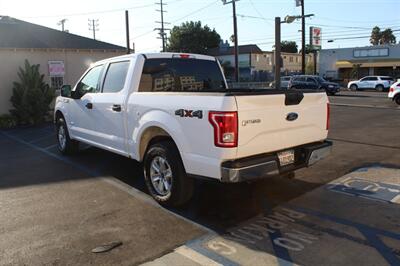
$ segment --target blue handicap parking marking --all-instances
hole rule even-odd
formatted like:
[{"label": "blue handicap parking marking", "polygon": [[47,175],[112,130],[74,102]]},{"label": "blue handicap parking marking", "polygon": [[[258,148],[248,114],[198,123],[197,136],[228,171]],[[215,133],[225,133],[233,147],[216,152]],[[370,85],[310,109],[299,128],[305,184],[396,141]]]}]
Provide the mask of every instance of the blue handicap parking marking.
[{"label": "blue handicap parking marking", "polygon": [[357,177],[350,177],[333,184],[328,185],[328,189],[335,192],[339,192],[361,197],[382,201],[393,203],[400,203],[400,185],[390,184],[380,182],[376,182],[364,179]]}]

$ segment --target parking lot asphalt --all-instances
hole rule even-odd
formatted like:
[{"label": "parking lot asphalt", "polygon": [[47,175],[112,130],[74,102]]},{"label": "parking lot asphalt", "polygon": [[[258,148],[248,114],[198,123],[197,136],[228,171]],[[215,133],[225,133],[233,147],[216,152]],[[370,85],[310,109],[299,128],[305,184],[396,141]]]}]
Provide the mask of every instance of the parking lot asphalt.
[{"label": "parking lot asphalt", "polygon": [[[21,128],[0,132],[0,216],[1,232],[4,236],[0,242],[0,264],[105,264],[124,264],[131,265],[153,260],[187,243],[196,243],[197,237],[222,236],[231,229],[265,213],[265,201],[269,209],[278,208],[309,193],[316,193],[329,183],[361,167],[378,166],[400,169],[400,110],[382,94],[373,92],[346,92],[330,98],[332,103],[330,139],[334,142],[333,154],[327,159],[309,168],[298,171],[295,179],[274,178],[251,184],[223,185],[198,182],[193,201],[185,208],[167,210],[155,205],[146,193],[140,165],[129,159],[87,146],[78,154],[72,157],[62,157],[57,150],[51,124],[33,128]],[[289,258],[275,250],[256,250],[274,260],[297,261],[310,265],[324,265],[313,261]],[[90,249],[112,241],[122,241],[123,245],[105,254],[91,254]],[[185,254],[183,262],[193,262],[193,258],[200,257],[197,263],[202,264],[206,258],[191,248],[178,250],[179,254]],[[334,215],[331,205],[327,204],[319,207],[318,212]],[[363,210],[372,212],[381,206],[367,202],[370,207]],[[372,218],[372,224],[382,224],[382,217]],[[338,196],[334,193],[322,199],[334,201]],[[303,196],[305,207],[312,198]],[[354,251],[364,251],[359,246]],[[173,251],[169,256],[177,256]],[[329,263],[336,264],[334,258]],[[364,252],[370,251],[366,246]],[[313,252],[319,252],[317,247]]]}]

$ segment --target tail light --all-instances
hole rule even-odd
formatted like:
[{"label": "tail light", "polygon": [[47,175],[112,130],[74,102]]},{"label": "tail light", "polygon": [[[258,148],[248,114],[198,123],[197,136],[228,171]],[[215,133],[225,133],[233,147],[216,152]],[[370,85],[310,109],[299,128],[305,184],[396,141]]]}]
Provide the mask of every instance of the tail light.
[{"label": "tail light", "polygon": [[209,121],[214,129],[214,142],[215,146],[228,148],[237,147],[238,141],[238,119],[237,112],[219,112],[209,111]]},{"label": "tail light", "polygon": [[327,103],[327,119],[326,126],[326,130],[329,130],[330,124],[330,105],[331,104]]},{"label": "tail light", "polygon": [[394,92],[394,87],[390,87],[389,92]]}]

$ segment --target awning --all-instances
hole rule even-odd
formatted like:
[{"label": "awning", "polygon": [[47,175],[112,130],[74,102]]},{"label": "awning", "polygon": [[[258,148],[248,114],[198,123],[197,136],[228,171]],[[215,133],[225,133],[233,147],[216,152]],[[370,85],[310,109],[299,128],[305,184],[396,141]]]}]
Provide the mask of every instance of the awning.
[{"label": "awning", "polygon": [[363,68],[372,67],[392,67],[396,66],[396,67],[400,68],[400,60],[392,61],[386,61],[366,62],[358,62],[352,61],[340,60],[336,62],[336,67],[339,68],[353,68],[354,65],[360,65],[360,67],[365,67]]}]

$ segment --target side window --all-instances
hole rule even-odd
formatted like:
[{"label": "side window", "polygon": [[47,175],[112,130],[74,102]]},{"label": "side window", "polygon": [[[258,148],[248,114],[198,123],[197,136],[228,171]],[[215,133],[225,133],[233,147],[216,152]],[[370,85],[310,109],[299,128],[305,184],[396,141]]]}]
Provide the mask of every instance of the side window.
[{"label": "side window", "polygon": [[369,79],[369,77],[364,77],[366,78],[363,78],[360,80],[361,82],[366,81],[370,80]]},{"label": "side window", "polygon": [[379,79],[376,77],[370,77],[370,79],[368,80],[373,81],[377,81]]},{"label": "side window", "polygon": [[96,66],[91,69],[76,86],[76,90],[82,98],[83,94],[89,93],[93,93],[98,92],[98,86],[99,80],[102,70],[102,65],[98,66]]},{"label": "side window", "polygon": [[129,61],[124,61],[120,62],[110,63],[106,74],[103,86],[103,88],[102,92],[105,93],[114,93],[118,92],[122,90],[124,86],[128,70],[130,63]]},{"label": "side window", "polygon": [[315,84],[317,83],[315,79],[313,78],[308,77],[307,80],[307,82]]}]

